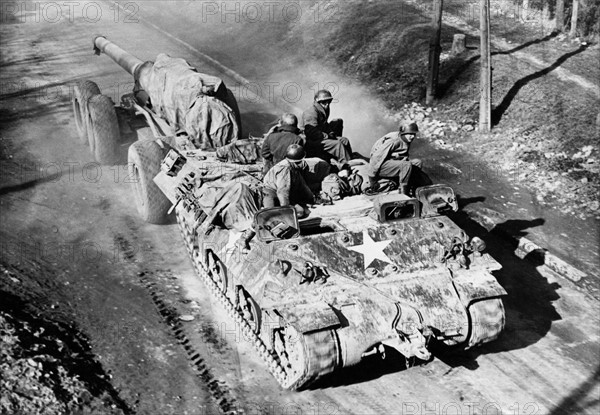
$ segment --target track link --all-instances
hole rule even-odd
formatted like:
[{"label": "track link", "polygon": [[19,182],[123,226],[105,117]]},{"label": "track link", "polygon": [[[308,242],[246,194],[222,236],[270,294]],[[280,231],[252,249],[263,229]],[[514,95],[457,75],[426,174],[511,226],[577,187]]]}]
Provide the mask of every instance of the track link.
[{"label": "track link", "polygon": [[212,296],[218,301],[233,320],[242,327],[243,334],[247,340],[251,342],[258,354],[266,364],[269,371],[281,386],[283,389],[291,389],[301,385],[296,382],[292,384],[289,377],[286,373],[284,368],[277,357],[271,353],[260,337],[256,334],[252,328],[251,323],[246,320],[243,315],[223,292],[211,277],[202,261],[202,254],[195,245],[195,231],[187,218],[190,214],[186,212],[187,206],[184,202],[176,208],[176,217],[189,254],[192,260],[193,265],[198,275],[202,280],[204,284],[210,291]]}]

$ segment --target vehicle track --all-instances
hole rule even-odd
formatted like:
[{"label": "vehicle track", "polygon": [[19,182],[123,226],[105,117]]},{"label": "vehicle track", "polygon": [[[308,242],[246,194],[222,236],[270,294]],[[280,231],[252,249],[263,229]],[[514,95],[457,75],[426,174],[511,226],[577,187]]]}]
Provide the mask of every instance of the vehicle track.
[{"label": "vehicle track", "polygon": [[[469,366],[471,359],[463,358],[466,369],[461,367],[451,368],[440,362],[435,363],[437,371],[431,375],[417,369],[410,373],[392,373],[387,371],[378,378],[371,378],[361,381],[362,377],[340,382],[341,386],[323,385],[323,389],[297,393],[290,393],[278,390],[266,373],[263,365],[255,378],[227,380],[227,387],[221,387],[236,399],[230,404],[244,406],[244,399],[238,391],[241,386],[260,402],[278,399],[282,402],[302,405],[303,409],[318,401],[337,405],[338,413],[374,413],[386,409],[385,413],[399,413],[402,402],[409,399],[419,402],[430,399],[445,402],[458,399],[455,392],[459,388],[466,399],[483,403],[493,400],[509,406],[517,398],[522,404],[543,395],[555,400],[555,404],[580,398],[578,386],[586,383],[580,381],[587,376],[586,365],[597,364],[591,359],[584,359],[598,348],[586,348],[582,337],[573,339],[582,342],[582,346],[573,346],[570,339],[574,328],[580,329],[583,324],[592,337],[597,328],[591,330],[582,319],[590,319],[591,312],[582,310],[591,305],[580,296],[573,297],[571,286],[559,281],[563,286],[560,290],[561,301],[547,297],[546,280],[540,276],[513,277],[504,273],[504,281],[513,286],[512,291],[522,290],[533,299],[522,299],[526,302],[535,300],[539,306],[523,307],[512,306],[511,313],[514,340],[501,339],[500,346],[490,346],[487,352],[473,353],[473,361],[477,360],[481,367],[472,372],[474,365]],[[77,193],[83,186],[67,189],[66,185],[53,187],[51,182],[37,189],[51,188],[47,200],[41,197],[27,198],[27,206],[45,206],[35,211],[24,208],[19,213],[19,220],[26,222],[34,221],[48,223],[43,229],[52,236],[50,224],[57,224],[62,231],[67,228],[65,216],[71,215],[70,221],[81,212],[91,215],[78,226],[86,230],[84,237],[104,241],[101,237],[107,236],[106,247],[113,236],[121,235],[125,244],[120,251],[124,258],[129,257],[130,263],[125,271],[120,265],[112,263],[108,265],[106,271],[125,278],[130,277],[135,286],[144,286],[139,294],[143,300],[147,292],[151,296],[151,288],[167,310],[172,309],[170,284],[163,284],[161,271],[170,266],[162,262],[172,257],[183,258],[183,254],[172,255],[181,246],[178,238],[167,236],[167,243],[158,240],[165,238],[164,234],[173,234],[174,229],[167,227],[162,229],[143,224],[132,216],[123,216],[125,211],[133,215],[134,209],[127,205],[128,193],[113,183],[85,184],[86,193]],[[42,67],[58,79],[65,74],[57,71],[64,70],[72,78],[83,77],[104,78],[104,85],[108,84],[107,78],[123,76],[118,71],[102,63],[84,64],[83,59],[88,60],[88,38],[86,33],[85,43],[79,39],[84,28],[76,23],[77,35],[72,35],[65,29],[61,36],[53,35],[53,43],[40,45],[49,50],[48,60],[52,61],[52,52],[57,45],[73,42],[72,52],[82,57],[68,61],[59,53],[59,66],[53,69],[51,63]],[[44,123],[34,130],[19,129],[14,135],[16,141],[25,146],[35,146],[62,152],[81,161],[89,161],[88,154],[72,148],[71,142],[75,139],[68,130],[54,124],[51,118],[43,118]],[[210,372],[217,382],[226,377],[220,373],[239,363],[220,361],[213,363],[190,331],[200,325],[195,323],[179,323],[179,329],[183,329],[191,347],[212,366]],[[82,273],[99,282],[93,285],[95,297],[107,296],[109,301],[120,286],[108,284],[97,276],[102,276],[102,272],[90,266],[82,269]],[[136,367],[131,372],[138,370],[139,375],[128,377],[126,370],[121,370],[119,375],[130,389],[138,388],[141,393],[146,384],[138,379],[148,366]],[[163,44],[140,27],[140,33],[160,45],[154,48],[183,55],[183,48],[177,45]],[[44,117],[55,108],[43,107],[36,112],[32,112],[19,123],[33,126],[42,113]],[[153,305],[144,299],[145,308],[136,303],[127,310],[133,315],[139,315],[159,306],[153,301]],[[152,245],[156,250],[157,260],[146,254],[138,255],[140,243]],[[553,303],[566,321],[559,323],[555,332],[552,318]],[[104,202],[96,206],[91,205],[92,197],[102,193],[112,202],[110,207]],[[243,358],[250,368],[258,368],[261,361],[253,355]],[[182,281],[185,272],[193,272],[185,260],[185,265],[173,272]],[[104,212],[107,216],[88,231],[89,225],[97,218],[95,208]],[[61,205],[74,208],[61,217]],[[152,322],[148,319],[142,322],[155,324],[160,319],[169,324],[167,318],[162,316]],[[51,153],[53,158],[45,158],[46,161],[63,160],[62,156]],[[512,253],[506,251],[504,262],[514,261]],[[28,195],[16,193],[4,199],[5,203],[10,199]],[[123,35],[125,28],[108,33],[114,36]],[[52,137],[52,129],[67,138]],[[152,287],[146,287],[142,277],[156,285]],[[218,340],[231,345],[231,341],[222,336]],[[574,370],[565,371],[565,367],[574,362]],[[60,112],[56,119],[67,125]],[[60,29],[61,25],[54,25],[47,31]],[[582,357],[573,357],[574,353],[586,352]],[[577,302],[582,307],[575,307],[573,298],[582,300]],[[166,331],[167,339],[171,338],[168,331],[160,327],[157,331]],[[532,367],[538,372],[532,376],[528,376]],[[192,390],[199,387],[192,382],[188,382]],[[218,336],[218,333],[209,333],[202,336]],[[228,360],[229,356],[219,354],[221,359]],[[39,137],[47,137],[41,143],[37,141]],[[203,324],[212,318],[207,314]],[[141,271],[147,272],[143,276],[136,276]],[[81,201],[81,196],[87,196],[87,201]],[[105,236],[107,224],[110,234]],[[152,375],[167,373],[154,371]],[[335,413],[331,410],[317,413]],[[105,30],[96,26],[94,31]],[[184,368],[187,360],[183,358],[182,363]],[[115,365],[108,364],[108,368],[114,369]],[[158,409],[162,402],[155,401]],[[522,351],[531,346],[527,354]],[[547,333],[552,325],[553,333]],[[186,350],[186,356],[193,357],[195,353],[189,355]],[[565,351],[571,353],[565,359]],[[533,298],[537,292],[542,296]],[[119,280],[115,278],[113,282],[118,284]],[[523,357],[517,360],[511,356]],[[134,401],[123,395],[127,401]],[[594,413],[591,406],[588,413]],[[553,367],[557,361],[559,368]],[[550,403],[543,401],[545,407]],[[22,43],[18,47],[26,48]],[[87,206],[87,211],[80,207]],[[88,282],[82,279],[83,285]],[[519,382],[513,380],[516,376]]]},{"label": "vehicle track", "polygon": [[[165,301],[166,297],[155,280],[156,275],[153,271],[141,270],[137,273],[139,282],[145,288],[162,320],[169,328],[173,336],[185,351],[187,359],[198,377],[206,386],[212,398],[222,412],[226,414],[235,414],[239,405],[227,385],[213,374],[205,359],[193,344],[186,334],[178,312]],[[127,262],[135,263],[136,257],[132,243],[120,233],[115,233],[114,238]],[[126,226],[132,233],[136,232],[135,223],[131,217],[124,217]]]},{"label": "vehicle track", "polygon": [[142,271],[138,273],[139,280],[147,290],[160,316],[169,327],[173,335],[185,350],[188,359],[190,363],[195,370],[198,377],[207,387],[212,397],[224,414],[236,414],[235,408],[239,406],[225,383],[217,379],[212,373],[205,360],[192,344],[192,343],[185,333],[184,329],[177,312],[167,305],[164,300],[164,296],[159,287],[151,278],[152,274]]}]

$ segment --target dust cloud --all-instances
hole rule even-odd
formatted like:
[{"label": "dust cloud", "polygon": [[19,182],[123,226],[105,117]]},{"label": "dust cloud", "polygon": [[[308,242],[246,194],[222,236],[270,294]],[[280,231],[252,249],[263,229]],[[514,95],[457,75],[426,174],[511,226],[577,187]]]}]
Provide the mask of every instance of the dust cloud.
[{"label": "dust cloud", "polygon": [[282,91],[286,90],[286,86],[291,84],[300,86],[301,96],[296,95],[294,88],[287,88],[288,91],[294,91],[294,95],[283,94],[282,99],[290,105],[290,110],[300,118],[302,111],[312,106],[315,92],[319,89],[329,89],[335,99],[331,105],[330,119],[339,118],[344,119],[344,136],[349,138],[354,150],[368,156],[372,145],[377,139],[389,132],[396,130],[398,124],[388,109],[364,87],[351,80],[336,74],[319,63],[313,61],[297,65],[293,69],[269,68],[273,82],[283,85]]},{"label": "dust cloud", "polygon": [[[260,2],[238,1],[229,3],[177,1],[173,2],[146,2],[139,10],[152,20],[160,16],[161,27],[236,71],[253,83],[252,91],[273,103],[273,120],[284,112],[293,112],[300,118],[303,111],[312,105],[314,93],[319,89],[330,89],[335,99],[331,107],[330,119],[341,117],[344,121],[344,135],[349,138],[355,151],[368,155],[372,144],[381,136],[397,128],[397,122],[378,99],[357,81],[346,77],[332,68],[326,68],[322,62],[307,59],[303,52],[314,42],[317,33],[326,31],[331,19],[342,12],[343,3],[334,2],[336,9],[317,2]],[[244,112],[243,98],[240,103],[240,110]]]}]

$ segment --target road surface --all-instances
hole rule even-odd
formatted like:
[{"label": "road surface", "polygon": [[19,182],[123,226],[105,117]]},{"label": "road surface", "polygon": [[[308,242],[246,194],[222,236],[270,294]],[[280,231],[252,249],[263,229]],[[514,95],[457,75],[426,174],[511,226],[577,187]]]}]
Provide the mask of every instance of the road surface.
[{"label": "road surface", "polygon": [[[37,281],[53,280],[47,297],[62,299],[77,311],[75,323],[89,337],[95,354],[112,377],[111,381],[133,413],[195,414],[237,411],[246,413],[377,414],[447,414],[462,413],[545,414],[596,413],[600,410],[599,303],[584,290],[528,258],[518,258],[511,243],[489,234],[463,214],[456,217],[470,232],[486,238],[491,253],[504,267],[494,275],[506,290],[506,330],[497,341],[469,352],[437,355],[433,361],[412,367],[397,356],[369,360],[360,366],[323,380],[306,392],[283,392],[263,367],[242,334],[204,290],[190,265],[176,225],[147,225],[137,218],[125,165],[99,166],[76,135],[70,104],[70,85],[77,80],[92,79],[115,101],[132,86],[130,77],[107,57],[92,55],[92,35],[103,34],[144,60],[152,60],[160,52],[184,58],[202,70],[222,76],[227,84],[234,85],[237,81],[208,67],[189,47],[138,21],[124,22],[128,16],[101,2],[78,3],[69,15],[62,6],[60,19],[51,18],[49,2],[26,2],[28,9],[20,10],[11,21],[5,14],[0,29],[2,53],[0,81],[2,85],[2,185],[0,192],[3,250],[2,260],[12,264],[43,263],[49,271],[31,276]],[[246,132],[259,134],[280,112],[241,88],[237,94]],[[99,20],[83,13],[87,3],[87,12],[102,11]],[[191,322],[179,322],[182,315],[195,317]],[[537,223],[521,223],[523,230]]]}]

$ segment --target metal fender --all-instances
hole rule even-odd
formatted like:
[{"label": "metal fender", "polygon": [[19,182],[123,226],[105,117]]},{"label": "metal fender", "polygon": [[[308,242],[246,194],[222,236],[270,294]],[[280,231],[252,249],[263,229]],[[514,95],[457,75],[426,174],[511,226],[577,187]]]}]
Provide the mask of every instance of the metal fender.
[{"label": "metal fender", "polygon": [[453,275],[453,282],[457,292],[463,305],[467,308],[473,301],[482,300],[488,298],[498,297],[507,295],[507,293],[503,287],[499,284],[494,276],[490,272],[482,270],[475,275],[472,273],[463,273],[459,272]]},{"label": "metal fender", "polygon": [[334,329],[341,326],[340,320],[334,311],[327,303],[321,302],[317,303],[303,304],[277,309],[277,311],[287,324],[291,325],[299,332],[304,334],[314,331],[327,329],[329,328]]}]

